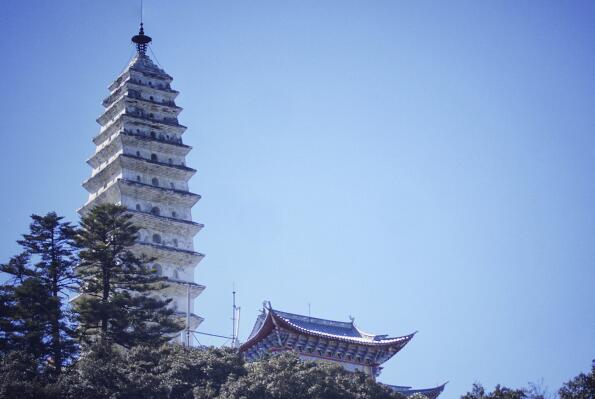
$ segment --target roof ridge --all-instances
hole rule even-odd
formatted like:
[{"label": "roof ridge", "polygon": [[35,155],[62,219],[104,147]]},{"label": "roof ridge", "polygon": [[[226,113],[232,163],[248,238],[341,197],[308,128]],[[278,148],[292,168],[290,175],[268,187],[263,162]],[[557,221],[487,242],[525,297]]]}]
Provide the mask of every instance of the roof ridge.
[{"label": "roof ridge", "polygon": [[320,321],[330,323],[342,324],[348,327],[356,327],[352,321],[342,321],[326,319],[315,317],[302,315],[278,310],[276,309],[271,309],[272,312],[277,314],[280,316],[286,315],[295,317],[304,321]]}]

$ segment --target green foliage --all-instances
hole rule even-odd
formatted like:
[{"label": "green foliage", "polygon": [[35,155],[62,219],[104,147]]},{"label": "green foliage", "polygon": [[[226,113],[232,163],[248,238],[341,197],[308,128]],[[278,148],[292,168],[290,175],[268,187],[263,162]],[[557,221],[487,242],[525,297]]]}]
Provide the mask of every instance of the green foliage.
[{"label": "green foliage", "polygon": [[521,389],[516,390],[505,387],[497,385],[492,393],[487,393],[484,388],[481,384],[475,383],[472,388],[471,392],[466,393],[465,395],[461,396],[461,399],[523,399],[527,397],[525,390]]},{"label": "green foliage", "polygon": [[339,365],[328,362],[304,362],[292,353],[281,353],[247,365],[247,374],[235,380],[229,380],[227,384],[223,386],[220,398],[231,399],[282,399],[353,398],[364,399],[403,398],[399,394],[394,392],[389,388],[376,383],[369,377],[361,373],[351,373],[346,371]]},{"label": "green foliage", "polygon": [[461,399],[544,399],[549,397],[545,388],[541,384],[529,383],[529,388],[513,389],[499,385],[496,386],[492,392],[487,393],[482,385],[478,383],[474,383],[472,389],[472,390],[461,397]]},{"label": "green foliage", "polygon": [[326,398],[365,399],[403,398],[361,373],[348,373],[339,366],[329,363],[302,362],[295,355],[288,353],[272,356],[255,363],[246,364],[236,350],[211,348],[205,349],[187,348],[176,345],[165,345],[159,348],[139,347],[124,351],[102,346],[93,346],[69,372],[65,374],[61,382],[63,399],[83,398],[94,399],[104,398],[203,399],[211,398],[274,399]]},{"label": "green foliage", "polygon": [[47,374],[40,373],[38,362],[36,358],[27,352],[14,350],[7,354],[0,357],[0,399],[55,399],[59,398],[59,387],[47,379]]},{"label": "green foliage", "polygon": [[[7,284],[0,287],[0,306],[1,310],[0,335],[0,345],[1,353],[5,354],[13,350],[19,350],[27,353],[39,362],[44,362],[49,351],[45,338],[47,330],[46,303],[49,299],[38,278],[31,278],[16,284]],[[16,257],[11,260],[13,264],[21,261],[27,257]]]},{"label": "green foliage", "polygon": [[80,262],[76,269],[81,281],[80,297],[75,300],[75,309],[79,313],[80,331],[84,342],[91,343],[98,340],[104,345],[115,343],[127,348],[142,344],[157,346],[169,340],[168,334],[176,333],[183,328],[174,316],[174,311],[166,307],[171,300],[163,300],[150,292],[167,287],[161,278],[147,266],[149,259],[137,257],[132,250],[137,237],[138,228],[129,221],[131,217],[124,207],[110,204],[103,204],[92,209],[81,221],[81,228],[77,236],[77,242],[80,248]]},{"label": "green foliage", "polygon": [[229,379],[233,379],[245,372],[243,361],[236,351],[225,349],[203,349],[187,348],[176,345],[165,345],[158,348],[138,347],[125,351],[103,346],[93,346],[71,370],[66,374],[61,382],[63,399],[85,398],[89,399],[114,398],[140,399],[145,398],[161,399],[204,398],[217,398],[222,385]]},{"label": "green foliage", "polygon": [[595,367],[594,365],[588,374],[582,373],[577,376],[563,385],[559,392],[560,399],[591,399],[595,398]]},{"label": "green foliage", "polygon": [[63,366],[71,361],[77,350],[70,313],[67,309],[67,300],[69,293],[76,287],[76,280],[73,271],[75,260],[75,252],[72,239],[75,229],[67,222],[63,222],[61,217],[52,212],[44,216],[32,215],[29,234],[24,234],[23,239],[18,241],[23,249],[22,253],[14,257],[6,264],[0,265],[0,271],[12,276],[2,288],[0,295],[0,306],[6,312],[0,322],[1,331],[0,340],[0,349],[5,350],[10,349],[26,351],[45,366],[55,376],[60,374]]}]

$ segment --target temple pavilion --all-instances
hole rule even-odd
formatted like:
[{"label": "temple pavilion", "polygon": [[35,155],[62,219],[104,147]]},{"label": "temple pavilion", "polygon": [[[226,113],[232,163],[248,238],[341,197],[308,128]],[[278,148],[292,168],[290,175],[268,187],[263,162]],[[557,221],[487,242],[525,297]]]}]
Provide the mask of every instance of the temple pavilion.
[{"label": "temple pavilion", "polygon": [[[254,361],[269,353],[276,353],[284,351],[291,351],[297,354],[302,360],[325,360],[338,363],[347,370],[352,372],[359,371],[376,378],[382,370],[382,365],[397,353],[414,337],[415,333],[398,337],[391,337],[366,333],[359,329],[352,320],[348,322],[334,321],[284,312],[272,308],[270,302],[265,302],[262,312],[257,318],[251,333],[245,343],[240,346],[240,350],[248,361]],[[407,386],[387,385],[392,389],[407,396],[420,393],[431,399],[436,399],[443,390],[445,384],[433,388],[425,389],[413,389]]]},{"label": "temple pavilion", "polygon": [[168,278],[168,287],[161,292],[162,296],[172,299],[171,305],[181,317],[187,319],[187,329],[196,329],[203,319],[194,313],[194,299],[206,288],[194,281],[194,269],[204,256],[194,250],[193,238],[204,225],[192,221],[191,208],[200,200],[200,195],[189,192],[188,181],[197,171],[186,165],[186,157],[192,148],[183,142],[183,135],[187,128],[179,123],[178,116],[183,109],[174,102],[179,92],[171,88],[173,78],[153,62],[146,52],[152,39],[144,34],[142,22],[139,33],[131,38],[136,48],[136,53],[126,67],[109,87],[110,94],[103,101],[104,111],[97,121],[101,127],[99,133],[92,139],[96,146],[94,154],[86,161],[92,168],[91,176],[82,185],[89,193],[88,201],[79,210],[79,214],[84,214],[97,204],[112,203],[124,206],[132,216],[131,221],[140,228],[137,242],[133,250],[138,255],[144,255],[153,260],[152,266],[162,275]]}]

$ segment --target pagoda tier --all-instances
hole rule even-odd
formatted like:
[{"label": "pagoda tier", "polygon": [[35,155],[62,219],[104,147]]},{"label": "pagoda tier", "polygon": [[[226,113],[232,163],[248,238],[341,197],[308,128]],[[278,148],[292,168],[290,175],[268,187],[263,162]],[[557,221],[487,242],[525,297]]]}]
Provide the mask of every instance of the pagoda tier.
[{"label": "pagoda tier", "polygon": [[98,169],[103,163],[107,162],[110,158],[119,153],[123,153],[125,148],[137,147],[141,154],[145,153],[149,151],[155,150],[159,153],[165,153],[170,154],[174,157],[185,157],[190,151],[192,147],[185,145],[180,142],[168,140],[148,137],[143,135],[125,131],[120,131],[113,140],[108,143],[86,161],[94,169]]},{"label": "pagoda tier", "polygon": [[98,146],[98,150],[109,144],[111,140],[115,139],[120,131],[132,133],[149,138],[158,139],[163,142],[182,143],[182,134],[187,130],[185,126],[159,122],[148,118],[141,118],[135,115],[120,114],[112,121],[110,121],[110,125],[104,129],[97,135],[93,138],[93,142]]},{"label": "pagoda tier", "polygon": [[177,218],[161,215],[156,215],[155,213],[133,210],[131,208],[130,212],[133,216],[132,221],[134,224],[141,225],[150,226],[152,230],[161,231],[163,232],[168,230],[172,225],[172,224],[176,226],[176,231],[183,236],[194,236],[205,226],[202,224]]},{"label": "pagoda tier", "polygon": [[[174,165],[173,163],[159,162],[155,156],[155,160],[145,158],[139,155],[119,154],[104,169],[98,169],[97,173],[83,183],[83,187],[91,193],[98,191],[105,183],[113,179],[115,175],[122,176],[124,171],[138,172],[136,176],[145,176],[161,178],[162,181],[166,181],[174,184],[174,186],[187,188],[187,182],[197,171],[182,165]],[[141,182],[143,180],[136,180]]]},{"label": "pagoda tier", "polygon": [[[334,321],[284,312],[273,309],[269,302],[265,304],[262,312],[258,317],[251,333],[247,340],[239,349],[248,361],[255,361],[268,354],[289,351],[296,353],[302,360],[322,360],[331,361],[339,364],[348,371],[361,371],[375,378],[379,375],[382,369],[381,365],[402,349],[413,337],[415,333],[398,337],[389,337],[385,335],[377,335],[365,333],[356,327],[353,321],[347,322]],[[444,390],[444,385],[434,388],[419,390],[403,387],[389,385],[390,388],[407,396],[417,393],[422,393],[431,399],[435,399]]]},{"label": "pagoda tier", "polygon": [[[176,215],[189,215],[191,207],[200,199],[199,195],[187,191],[170,188],[155,186],[123,177],[117,176],[107,182],[96,192],[90,194],[90,200],[83,206],[82,211],[86,211],[97,202],[115,202],[111,199],[118,198],[128,197],[133,203],[136,198],[138,204],[147,203],[160,203],[164,205],[161,209],[168,208],[175,208],[181,211]],[[189,220],[190,216],[181,218]],[[130,208],[140,210],[134,206]]]},{"label": "pagoda tier", "polygon": [[[86,204],[78,210],[82,215],[99,203],[113,203],[122,205],[130,210],[132,221],[139,229],[137,244],[133,247],[133,251],[152,260],[152,266],[162,275],[168,278],[168,286],[159,294],[172,299],[171,306],[184,317],[189,311],[191,328],[195,328],[202,322],[202,318],[194,314],[194,299],[201,294],[205,287],[194,282],[195,268],[205,255],[194,251],[193,237],[202,229],[203,225],[192,221],[191,209],[201,197],[189,191],[188,182],[197,171],[187,166],[185,158],[192,148],[182,142],[182,136],[187,129],[177,121],[182,108],[174,103],[179,93],[171,88],[172,77],[156,66],[146,54],[146,42],[138,47],[138,52],[125,69],[109,87],[110,95],[103,100],[104,112],[96,121],[101,125],[100,132],[93,139],[97,149],[87,162],[92,168],[91,177],[82,184],[90,194]],[[192,299],[188,310],[188,295]],[[149,38],[140,34],[134,37]]]}]

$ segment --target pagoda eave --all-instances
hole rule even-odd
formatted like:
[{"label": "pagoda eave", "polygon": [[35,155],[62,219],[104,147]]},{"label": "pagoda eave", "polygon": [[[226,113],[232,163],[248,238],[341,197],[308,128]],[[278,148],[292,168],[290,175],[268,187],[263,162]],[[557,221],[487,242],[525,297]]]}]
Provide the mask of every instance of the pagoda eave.
[{"label": "pagoda eave", "polygon": [[150,258],[157,258],[176,265],[183,265],[186,267],[195,267],[203,259],[205,255],[194,251],[190,251],[172,247],[146,242],[137,242],[133,247],[134,250],[145,255]]},{"label": "pagoda eave", "polygon": [[170,129],[181,134],[187,130],[187,127],[176,122],[171,122],[152,118],[140,115],[136,115],[131,113],[122,113],[119,117],[125,121],[127,120],[134,124],[134,123],[141,124],[149,126],[154,126],[155,129],[160,129],[165,130]]},{"label": "pagoda eave", "polygon": [[[196,330],[199,326],[204,320],[204,318],[200,316],[193,313],[189,313],[190,318],[190,322],[189,324],[190,330]],[[175,316],[185,325],[186,321],[187,313],[178,311],[179,312],[175,312]],[[182,335],[185,332],[181,331]]]},{"label": "pagoda eave", "polygon": [[136,210],[127,210],[132,216],[132,222],[139,225],[146,226],[159,231],[167,231],[172,229],[181,234],[193,237],[205,226],[203,224],[177,218],[169,217]]},{"label": "pagoda eave", "polygon": [[[167,102],[159,102],[148,99],[132,97],[124,97],[125,101],[127,105],[135,105],[139,104],[146,107],[156,111],[161,111],[171,113],[177,117],[183,109],[171,101]],[[117,102],[118,100],[114,101]]]},{"label": "pagoda eave", "polygon": [[196,170],[185,166],[166,163],[152,160],[138,156],[129,154],[120,154],[121,163],[122,167],[137,172],[147,173],[153,176],[164,177],[175,180],[180,180],[186,182],[196,173]]},{"label": "pagoda eave", "polygon": [[173,293],[177,295],[185,295],[189,292],[191,299],[195,299],[202,294],[206,287],[203,285],[186,281],[169,278],[164,282],[167,286],[163,291]]},{"label": "pagoda eave", "polygon": [[188,154],[193,147],[174,140],[162,139],[158,137],[143,136],[143,135],[125,131],[121,133],[121,138],[125,144],[133,144],[138,145],[142,148],[150,149],[154,149],[161,152],[173,152],[175,155],[184,156]]},{"label": "pagoda eave", "polygon": [[191,207],[199,201],[201,197],[200,195],[186,191],[175,189],[155,186],[131,180],[119,178],[118,181],[118,185],[123,195],[135,198],[143,198],[150,202],[169,202],[173,204]]}]

